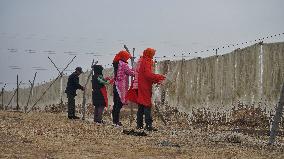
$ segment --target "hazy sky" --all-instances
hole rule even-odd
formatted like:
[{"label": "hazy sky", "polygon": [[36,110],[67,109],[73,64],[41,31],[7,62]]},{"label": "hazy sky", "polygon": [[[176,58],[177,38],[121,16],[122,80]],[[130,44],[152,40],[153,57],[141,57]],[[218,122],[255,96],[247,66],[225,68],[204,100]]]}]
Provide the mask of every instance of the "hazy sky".
[{"label": "hazy sky", "polygon": [[[185,54],[192,58],[199,56],[203,57],[213,55],[214,51],[192,54],[187,54],[191,52],[212,49],[220,46],[253,40],[258,38],[281,33],[281,36],[263,41],[267,42],[284,41],[284,0],[278,0],[166,0],[0,0],[0,73],[0,88],[7,82],[10,89],[15,87],[16,75],[25,83],[33,78],[33,73],[38,72],[36,83],[46,81],[57,76],[57,71],[46,57],[50,56],[59,67],[63,68],[73,56],[65,52],[76,52],[77,57],[65,73],[69,74],[77,66],[82,66],[84,71],[89,67],[93,58],[98,59],[100,64],[109,67],[115,53],[123,49],[123,44],[127,44],[129,48],[136,47],[136,54],[140,54],[142,50],[150,46],[157,50],[157,56],[169,56]],[[220,53],[227,53],[237,48],[232,47],[220,51]],[[48,70],[35,70],[39,68]],[[244,47],[251,44],[240,46]],[[55,51],[50,53],[46,51]]]}]

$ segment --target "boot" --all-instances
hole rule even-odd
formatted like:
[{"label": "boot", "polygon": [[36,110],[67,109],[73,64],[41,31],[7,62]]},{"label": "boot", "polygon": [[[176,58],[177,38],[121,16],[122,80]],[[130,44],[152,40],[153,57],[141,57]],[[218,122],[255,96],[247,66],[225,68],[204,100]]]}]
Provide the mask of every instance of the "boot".
[{"label": "boot", "polygon": [[159,131],[157,129],[151,126],[146,126],[145,129],[147,131]]},{"label": "boot", "polygon": [[140,130],[143,129],[143,126],[136,126],[136,129]]}]

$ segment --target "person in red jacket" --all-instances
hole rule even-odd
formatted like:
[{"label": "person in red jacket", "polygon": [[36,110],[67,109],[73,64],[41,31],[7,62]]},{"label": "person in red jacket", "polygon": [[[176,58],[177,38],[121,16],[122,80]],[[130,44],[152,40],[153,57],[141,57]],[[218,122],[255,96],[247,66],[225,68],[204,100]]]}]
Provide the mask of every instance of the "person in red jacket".
[{"label": "person in red jacket", "polygon": [[153,122],[151,113],[152,101],[151,102],[152,94],[152,85],[156,83],[161,83],[165,78],[165,76],[159,74],[155,74],[153,73],[153,69],[154,63],[153,58],[155,54],[156,50],[155,50],[151,48],[147,48],[147,49],[143,51],[143,56],[141,56],[137,63],[135,72],[135,76],[132,87],[128,92],[127,97],[128,100],[134,102],[138,104],[137,118],[136,123],[137,121],[137,129],[143,129],[143,115],[145,115],[145,121],[146,125],[145,130],[151,131],[155,131],[156,129],[152,127],[152,122]]}]

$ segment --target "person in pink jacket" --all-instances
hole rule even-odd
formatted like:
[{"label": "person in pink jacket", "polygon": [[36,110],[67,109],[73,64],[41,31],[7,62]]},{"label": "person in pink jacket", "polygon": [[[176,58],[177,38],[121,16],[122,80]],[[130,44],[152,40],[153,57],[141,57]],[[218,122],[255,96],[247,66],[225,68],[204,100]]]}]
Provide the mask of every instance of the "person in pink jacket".
[{"label": "person in pink jacket", "polygon": [[127,62],[131,56],[127,51],[119,51],[121,52],[117,53],[113,61],[114,72],[114,76],[113,95],[113,101],[114,103],[112,112],[113,124],[115,126],[122,126],[122,124],[120,121],[120,111],[122,107],[122,106],[127,104],[126,97],[127,92],[129,87],[129,76],[134,76],[134,70],[130,69]]}]

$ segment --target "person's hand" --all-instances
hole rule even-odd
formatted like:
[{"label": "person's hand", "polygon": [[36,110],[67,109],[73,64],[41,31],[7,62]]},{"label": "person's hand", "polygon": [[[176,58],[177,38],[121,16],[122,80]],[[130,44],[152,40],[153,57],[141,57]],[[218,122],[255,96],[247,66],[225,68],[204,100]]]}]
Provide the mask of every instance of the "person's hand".
[{"label": "person's hand", "polygon": [[164,85],[165,84],[165,80],[160,80],[160,82],[159,80],[157,84],[160,85]]},{"label": "person's hand", "polygon": [[161,81],[157,81],[159,82],[156,84],[161,85],[163,84],[163,80],[159,80]]},{"label": "person's hand", "polygon": [[110,84],[114,84],[114,79],[111,79],[109,80]]},{"label": "person's hand", "polygon": [[165,80],[162,80],[160,84],[161,85],[165,85],[169,82],[166,78]]},{"label": "person's hand", "polygon": [[165,76],[161,75],[158,77],[158,82],[157,83],[158,85],[162,84],[165,78]]},{"label": "person's hand", "polygon": [[159,77],[159,81],[163,81],[166,77],[164,75],[160,75]]}]

